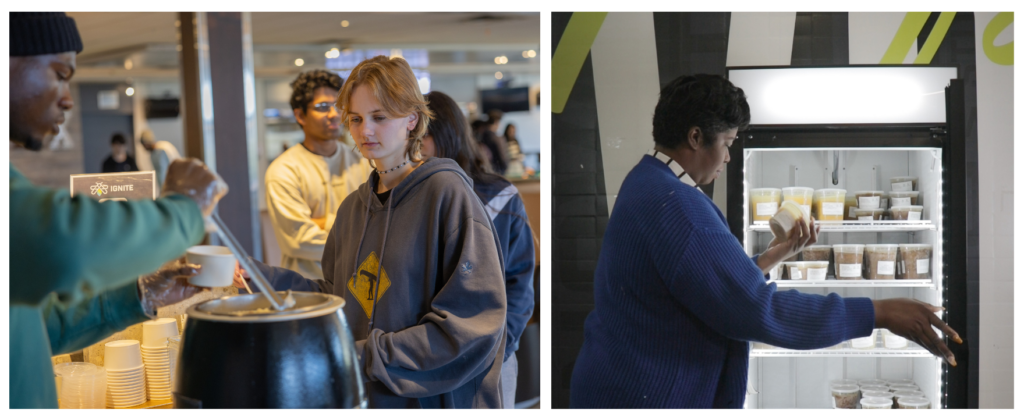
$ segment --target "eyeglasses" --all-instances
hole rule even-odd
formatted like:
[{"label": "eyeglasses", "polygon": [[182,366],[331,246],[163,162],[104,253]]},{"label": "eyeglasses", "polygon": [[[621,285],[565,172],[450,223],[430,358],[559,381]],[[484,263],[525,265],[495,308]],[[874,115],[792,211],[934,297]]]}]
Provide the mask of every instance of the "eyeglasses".
[{"label": "eyeglasses", "polygon": [[313,104],[312,107],[315,110],[319,112],[323,112],[325,113],[330,111],[328,110],[334,109],[337,113],[338,111],[332,102],[320,102],[322,103]]}]

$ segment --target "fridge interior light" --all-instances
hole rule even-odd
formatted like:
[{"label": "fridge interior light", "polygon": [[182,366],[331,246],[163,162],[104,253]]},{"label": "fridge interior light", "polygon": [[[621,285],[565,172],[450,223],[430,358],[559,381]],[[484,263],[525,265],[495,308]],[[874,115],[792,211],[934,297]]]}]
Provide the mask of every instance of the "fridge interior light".
[{"label": "fridge interior light", "polygon": [[935,67],[888,66],[880,67],[796,68],[729,69],[729,80],[745,92],[750,108],[752,125],[803,124],[940,123],[945,123],[945,102],[940,100],[949,81],[957,77],[957,69],[953,67]]}]

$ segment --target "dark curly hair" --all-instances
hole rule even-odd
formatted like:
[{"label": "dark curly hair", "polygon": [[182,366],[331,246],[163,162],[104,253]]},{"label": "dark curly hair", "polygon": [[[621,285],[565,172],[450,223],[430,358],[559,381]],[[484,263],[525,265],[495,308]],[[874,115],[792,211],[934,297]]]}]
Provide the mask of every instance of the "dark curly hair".
[{"label": "dark curly hair", "polygon": [[717,134],[733,128],[745,129],[750,121],[750,111],[743,90],[737,87],[720,75],[699,74],[679,77],[662,88],[653,119],[653,136],[657,145],[673,150],[681,146],[686,140],[687,134],[692,127],[698,127],[703,134],[704,147],[712,147]]},{"label": "dark curly hair", "polygon": [[340,92],[343,83],[343,79],[335,73],[324,70],[318,69],[300,73],[297,77],[291,84],[293,91],[290,98],[290,105],[292,109],[300,109],[304,112],[313,99],[315,90],[321,87],[328,87]]}]

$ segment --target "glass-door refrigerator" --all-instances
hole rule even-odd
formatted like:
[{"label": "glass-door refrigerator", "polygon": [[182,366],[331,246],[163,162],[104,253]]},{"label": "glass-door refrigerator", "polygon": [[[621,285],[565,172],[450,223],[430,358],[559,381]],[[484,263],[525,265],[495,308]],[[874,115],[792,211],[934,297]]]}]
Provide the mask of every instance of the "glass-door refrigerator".
[{"label": "glass-door refrigerator", "polygon": [[[905,297],[947,308],[937,315],[966,338],[966,230],[964,226],[964,169],[963,84],[954,68],[911,66],[853,66],[837,68],[729,68],[728,78],[747,95],[753,121],[732,147],[727,178],[727,217],[731,230],[751,256],[763,252],[774,237],[768,221],[787,200],[813,215],[821,226],[818,245],[776,268],[769,276],[780,292],[792,288],[801,292],[878,299]],[[930,408],[966,407],[966,346],[953,346],[959,367],[953,368],[915,343],[877,328],[872,336],[817,350],[793,350],[752,342],[746,408],[871,408],[860,404],[865,396],[925,398],[907,400],[905,405]]]}]

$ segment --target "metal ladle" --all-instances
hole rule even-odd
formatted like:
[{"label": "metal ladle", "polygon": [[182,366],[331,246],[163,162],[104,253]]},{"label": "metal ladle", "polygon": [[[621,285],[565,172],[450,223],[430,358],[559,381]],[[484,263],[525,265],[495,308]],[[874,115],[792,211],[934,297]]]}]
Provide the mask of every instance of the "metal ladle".
[{"label": "metal ladle", "polygon": [[237,259],[242,268],[249,274],[252,280],[256,282],[260,289],[262,294],[268,299],[275,310],[282,311],[290,308],[295,305],[295,301],[289,290],[283,298],[275,293],[269,282],[257,268],[251,262],[247,253],[230,232],[218,214],[215,212],[210,215],[212,222],[217,226],[217,233]]}]

